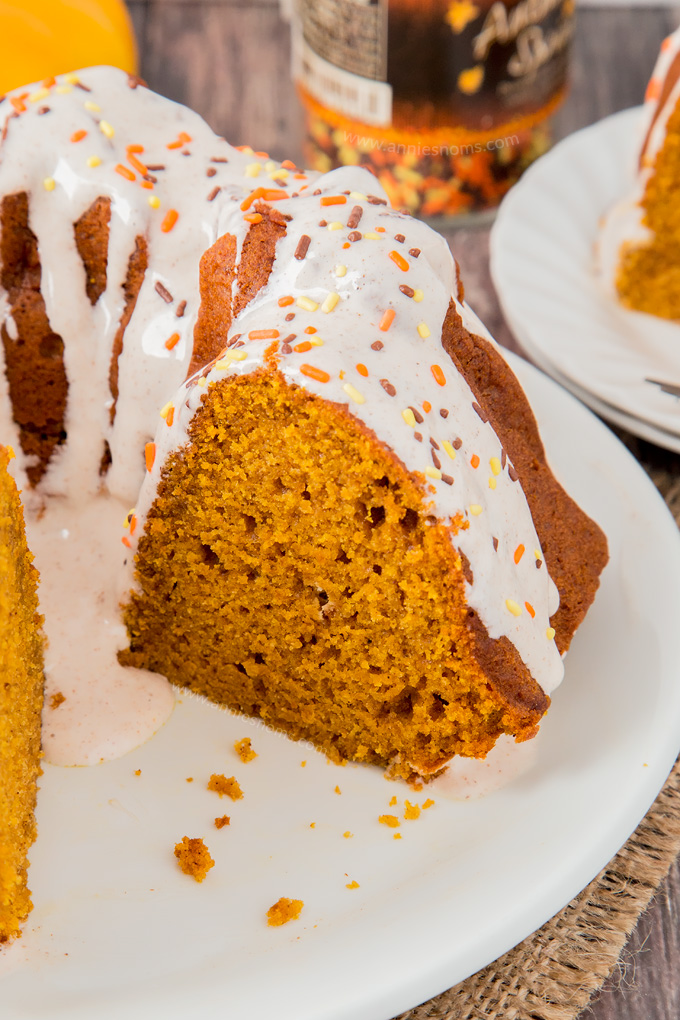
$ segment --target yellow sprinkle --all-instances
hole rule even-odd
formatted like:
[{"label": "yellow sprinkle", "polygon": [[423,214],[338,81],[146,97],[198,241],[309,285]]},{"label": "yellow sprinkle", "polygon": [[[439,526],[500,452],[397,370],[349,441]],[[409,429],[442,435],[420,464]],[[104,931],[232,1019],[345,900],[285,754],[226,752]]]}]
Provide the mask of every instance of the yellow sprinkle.
[{"label": "yellow sprinkle", "polygon": [[197,385],[201,387],[205,387],[207,383],[206,377],[202,376],[198,379]]},{"label": "yellow sprinkle", "polygon": [[319,336],[315,335],[310,335],[312,336],[308,336],[308,342],[313,346],[319,346],[319,347],[324,345],[324,341]]},{"label": "yellow sprinkle", "polygon": [[267,172],[271,172],[277,170],[277,165],[274,160],[269,160],[265,163],[264,167]]},{"label": "yellow sprinkle", "polygon": [[514,600],[510,599],[506,599],[505,603],[506,607],[511,614],[518,617],[522,614],[522,609]]},{"label": "yellow sprinkle", "polygon": [[94,168],[100,165],[102,162],[101,158],[95,155],[93,155],[87,158],[87,167]]},{"label": "yellow sprinkle", "polygon": [[425,474],[430,477],[436,480],[441,480],[442,475],[441,471],[433,467],[429,466],[425,468]]},{"label": "yellow sprinkle", "polygon": [[329,223],[327,229],[330,230],[338,230],[343,228],[343,224],[339,221],[334,221]]},{"label": "yellow sprinkle", "polygon": [[490,476],[488,482],[489,489],[494,490],[496,489],[497,481],[496,483],[496,478],[492,476]]},{"label": "yellow sprinkle", "polygon": [[413,300],[417,302],[421,302],[424,298],[424,294],[422,290],[417,287],[414,291]]},{"label": "yellow sprinkle", "polygon": [[417,327],[417,331],[421,338],[426,338],[430,336],[430,330],[424,322],[420,322]]},{"label": "yellow sprinkle", "polygon": [[75,85],[79,84],[80,80],[78,76],[74,73],[69,73],[65,75],[65,81],[71,84]]},{"label": "yellow sprinkle", "polygon": [[500,460],[496,457],[492,457],[490,460],[490,466],[493,473],[496,476],[500,475],[502,469]]},{"label": "yellow sprinkle", "polygon": [[261,170],[261,163],[256,162],[246,165],[244,172],[244,176],[254,178],[258,176]]},{"label": "yellow sprinkle", "polygon": [[361,200],[365,201],[368,197],[364,194],[356,191],[351,191],[349,197],[355,200]]},{"label": "yellow sprinkle", "polygon": [[304,310],[312,312],[318,310],[319,304],[309,297],[303,295],[298,297],[296,300],[296,305]]},{"label": "yellow sprinkle", "polygon": [[172,402],[168,402],[160,411],[160,417],[165,420],[173,406]]},{"label": "yellow sprinkle", "polygon": [[160,198],[156,195],[151,195],[148,199],[148,203],[152,208],[156,209],[160,207],[161,203]]},{"label": "yellow sprinkle", "polygon": [[344,391],[352,400],[354,400],[357,404],[361,404],[365,403],[365,398],[351,383],[347,383],[342,386]]},{"label": "yellow sprinkle", "polygon": [[37,102],[49,96],[49,89],[43,88],[29,96],[29,102],[33,103]]},{"label": "yellow sprinkle", "polygon": [[551,627],[548,627],[546,631],[546,636],[549,640],[553,640],[555,636],[555,629]]},{"label": "yellow sprinkle", "polygon": [[99,129],[108,139],[112,139],[115,135],[115,131],[111,124],[107,121],[101,120],[99,124]]},{"label": "yellow sprinkle", "polygon": [[338,264],[335,269],[335,275],[338,277],[344,277],[347,271],[347,267],[343,264]]},{"label": "yellow sprinkle", "polygon": [[329,313],[335,308],[341,298],[337,292],[330,292],[322,304],[321,307],[322,312]]},{"label": "yellow sprinkle", "polygon": [[243,146],[241,151],[245,154],[249,155],[253,155],[254,154],[254,150],[249,146]]},{"label": "yellow sprinkle", "polygon": [[67,94],[72,92],[72,85],[61,85],[56,87],[55,92],[59,94]]},{"label": "yellow sprinkle", "polygon": [[542,559],[542,555],[540,550],[538,549],[534,549],[534,555],[537,560]]},{"label": "yellow sprinkle", "polygon": [[54,178],[50,177],[46,177],[43,182],[43,185],[46,191],[52,191],[55,189],[56,185]]},{"label": "yellow sprinkle", "polygon": [[443,448],[451,460],[455,460],[456,456],[456,452],[452,445],[448,440],[444,440],[442,443]]},{"label": "yellow sprinkle", "polygon": [[481,505],[473,504],[469,506],[469,512],[474,516],[478,516],[482,513],[483,509]]},{"label": "yellow sprinkle", "polygon": [[242,361],[246,359],[247,355],[245,351],[241,350],[227,350],[215,364],[216,368],[220,369],[229,368],[232,361]]},{"label": "yellow sprinkle", "polygon": [[100,112],[101,109],[99,105],[91,100],[84,101],[84,108],[90,112]]},{"label": "yellow sprinkle", "polygon": [[413,412],[410,408],[405,408],[407,409],[402,410],[402,416],[407,425],[411,427],[415,428],[416,422],[415,416]]},{"label": "yellow sprinkle", "polygon": [[363,237],[366,239],[372,240],[376,240],[381,239],[381,235],[371,232],[366,232],[368,233],[364,233]]}]

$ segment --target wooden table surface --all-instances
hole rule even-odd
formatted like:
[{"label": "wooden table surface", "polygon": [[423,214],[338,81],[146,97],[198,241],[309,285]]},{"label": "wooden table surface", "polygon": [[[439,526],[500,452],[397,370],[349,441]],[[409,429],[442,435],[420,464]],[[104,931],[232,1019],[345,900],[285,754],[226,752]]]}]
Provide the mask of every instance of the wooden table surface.
[{"label": "wooden table surface", "polygon": [[[300,114],[289,71],[289,30],[279,14],[278,0],[128,0],[140,46],[141,72],[152,88],[199,111],[217,131],[236,144],[248,143],[279,158],[300,159]],[[622,9],[587,8],[578,13],[570,98],[557,116],[556,135],[560,137],[620,109],[639,104],[662,38],[680,24],[680,8]],[[680,1020],[680,865],[677,861],[624,951],[619,968],[584,1015],[596,1020]],[[488,230],[451,230],[450,240],[461,265],[468,300],[500,342],[519,350],[503,318],[488,274]],[[667,496],[670,490],[680,502],[680,457],[618,432]]]}]

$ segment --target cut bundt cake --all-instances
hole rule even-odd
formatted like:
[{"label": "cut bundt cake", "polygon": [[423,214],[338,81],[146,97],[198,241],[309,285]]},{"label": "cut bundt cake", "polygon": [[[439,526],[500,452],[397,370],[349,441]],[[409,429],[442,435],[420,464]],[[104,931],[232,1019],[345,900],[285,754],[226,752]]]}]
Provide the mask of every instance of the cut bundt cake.
[{"label": "cut bundt cake", "polygon": [[6,469],[12,452],[0,446],[0,944],[18,934],[31,908],[30,894],[27,885],[28,853],[36,834],[34,813],[38,778],[40,771],[40,723],[43,695],[43,651],[36,588],[37,574],[26,544],[22,507],[15,484]]},{"label": "cut bundt cake", "polygon": [[591,603],[607,556],[604,536],[557,484],[547,464],[533,416],[517,380],[463,298],[458,272],[445,241],[424,225],[391,210],[371,174],[351,167],[318,177],[217,139],[200,118],[111,69],[95,68],[13,93],[0,106],[1,331],[0,432],[19,446],[19,466],[39,499],[69,501],[76,516],[94,494],[124,499],[127,556],[124,613],[129,640],[120,661],[161,673],[175,683],[314,743],[333,757],[383,764],[400,776],[436,774],[454,754],[483,757],[502,733],[524,740],[534,734],[562,675],[562,655]]},{"label": "cut bundt cake", "polygon": [[680,28],[664,40],[659,57],[646,91],[642,133],[634,192],[623,199],[605,218],[599,240],[600,264],[605,278],[626,307],[670,319],[680,319]]}]

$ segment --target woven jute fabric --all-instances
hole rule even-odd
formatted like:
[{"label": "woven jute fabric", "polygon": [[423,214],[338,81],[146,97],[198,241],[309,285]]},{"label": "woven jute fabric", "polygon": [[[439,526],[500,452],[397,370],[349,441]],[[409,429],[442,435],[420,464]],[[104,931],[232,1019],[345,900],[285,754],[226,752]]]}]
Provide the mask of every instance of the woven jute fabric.
[{"label": "woven jute fabric", "polygon": [[[625,943],[680,850],[680,758],[660,794],[630,839],[602,872],[560,912],[535,933],[493,963],[445,993],[401,1015],[397,1020],[574,1020],[615,967]],[[676,520],[680,525],[680,480],[676,473],[648,465],[649,472]]]}]

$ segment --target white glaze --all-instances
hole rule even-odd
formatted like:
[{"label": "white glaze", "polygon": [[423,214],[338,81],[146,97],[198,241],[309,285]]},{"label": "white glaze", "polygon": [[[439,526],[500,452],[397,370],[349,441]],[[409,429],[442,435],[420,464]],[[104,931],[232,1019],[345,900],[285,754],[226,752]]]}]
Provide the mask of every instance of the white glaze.
[{"label": "white glaze", "polygon": [[[115,653],[127,645],[127,636],[120,615],[115,582],[128,552],[120,542],[120,526],[126,509],[113,497],[99,496],[82,502],[56,497],[47,500],[43,510],[35,499],[26,510],[27,538],[40,574],[39,592],[40,610],[44,614],[47,645],[45,656],[46,685],[43,718],[43,748],[46,760],[56,765],[88,765],[119,757],[147,740],[168,718],[174,705],[174,691],[164,677],[149,672],[120,666]],[[52,697],[59,693],[66,699],[52,708]]]},{"label": "white glaze", "polygon": [[[37,85],[15,92],[27,108],[16,117],[6,100],[0,107],[0,123],[7,124],[7,137],[0,151],[0,194],[27,191],[42,267],[42,290],[51,327],[65,339],[69,392],[66,420],[68,440],[55,454],[38,491],[49,507],[40,527],[53,533],[60,513],[78,524],[70,530],[81,537],[97,514],[118,524],[138,495],[145,444],[156,434],[157,457],[137,501],[138,541],[166,456],[187,442],[187,431],[203,391],[198,376],[184,385],[199,305],[198,266],[202,253],[227,230],[235,236],[239,255],[249,226],[240,203],[255,187],[300,189],[300,196],[275,201],[276,208],[290,218],[269,282],[233,324],[231,334],[244,333],[237,361],[217,362],[207,374],[207,386],[232,373],[258,370],[270,341],[246,340],[249,330],[277,329],[280,341],[293,331],[296,344],[309,338],[304,327],[314,325],[324,345],[281,357],[278,368],[291,383],[348,406],[411,471],[420,473],[433,513],[446,522],[460,514],[469,525],[453,539],[469,561],[474,577],[467,596],[492,637],[508,636],[543,689],[549,694],[562,679],[562,661],[547,631],[559,597],[544,565],[537,569],[534,549],[543,558],[523,491],[511,478],[509,461],[496,476],[490,462],[504,457],[498,437],[473,409],[474,396],[441,347],[441,327],[458,279],[445,241],[423,224],[367,200],[367,193],[385,199],[369,172],[349,167],[320,178],[291,175],[250,152],[239,152],[217,137],[197,115],[140,87],[130,89],[122,72],[97,67],[76,74],[85,91],[63,76],[46,97]],[[111,592],[119,592],[108,566],[83,584],[102,586],[96,599],[83,588],[72,592],[82,608],[67,607],[63,624],[57,615],[66,588],[71,589],[75,556],[94,564],[99,546],[42,540],[34,520],[31,530],[39,568],[45,575],[44,609],[53,639],[48,697],[58,687],[68,698],[58,709],[47,709],[47,751],[53,761],[95,760],[124,752],[159,725],[168,706],[166,688],[154,677],[148,681],[161,700],[161,708],[147,700],[149,715],[127,734],[127,694],[120,699],[118,735],[109,740],[110,711],[85,727],[84,717],[118,695],[89,688],[91,675],[105,669],[92,663],[81,671],[87,693],[77,694],[57,672],[57,636],[70,620],[78,633],[85,611],[95,634],[104,615],[107,644],[91,651],[113,662],[112,688],[136,689],[139,678],[124,680],[113,653],[126,642]],[[85,294],[83,267],[75,245],[72,225],[101,194],[112,197],[107,288],[93,308]],[[146,237],[150,261],[119,359],[119,395],[114,425],[110,425],[109,363],[123,304],[122,283],[138,235]],[[115,167],[129,165],[128,145],[144,145],[137,157],[147,164],[163,163],[152,189],[142,190],[139,174],[130,182]],[[3,371],[0,386],[0,439],[16,449],[19,479],[26,464],[11,417]],[[321,303],[334,291],[340,301],[330,313],[278,306],[281,295],[305,296]],[[356,204],[361,207],[360,240],[348,243],[347,216]],[[420,411],[427,400],[433,410],[413,429],[401,414],[409,405]],[[469,308],[454,301],[468,329],[489,336]],[[105,439],[112,451],[112,465],[103,483],[97,471]],[[157,414],[176,390],[174,423],[168,428]],[[328,383],[317,382],[300,371],[306,363],[329,373]],[[455,478],[452,486],[440,478],[431,454],[430,438],[437,442],[442,474]],[[5,295],[0,292],[0,313],[10,336],[14,327]],[[351,192],[343,205],[321,206],[321,196]],[[313,239],[303,261],[293,257],[302,233]],[[169,233],[160,227],[169,208],[180,214]],[[397,315],[386,333],[378,325],[389,306]],[[424,292],[420,302],[399,292],[400,283]],[[442,446],[459,438],[463,441],[453,461]],[[407,272],[394,265],[389,251],[398,251],[408,262]],[[52,737],[72,715],[69,740]],[[180,148],[167,149],[182,131],[192,138]],[[174,298],[167,304],[155,289],[159,281]],[[435,382],[432,365],[442,368],[446,385]],[[379,381],[387,378],[398,392],[390,397]],[[173,332],[181,336],[172,351],[164,345]],[[341,224],[337,231],[318,225],[321,219]],[[107,556],[121,551],[120,531]],[[68,141],[79,129],[89,132],[80,142]],[[518,604],[519,617],[508,611],[506,599]],[[517,565],[513,554],[520,544],[526,551]],[[160,198],[160,209],[148,206],[149,195]],[[66,656],[76,643],[71,636],[63,647]],[[212,202],[207,197],[217,185],[222,189]],[[175,310],[185,300],[186,310],[180,319]],[[408,254],[413,246],[422,250],[419,259]],[[380,352],[370,347],[377,339],[385,344]],[[133,584],[129,556],[127,587]],[[426,322],[430,336],[417,332]],[[92,155],[102,163],[88,167]],[[284,322],[292,308],[296,320]]]}]

